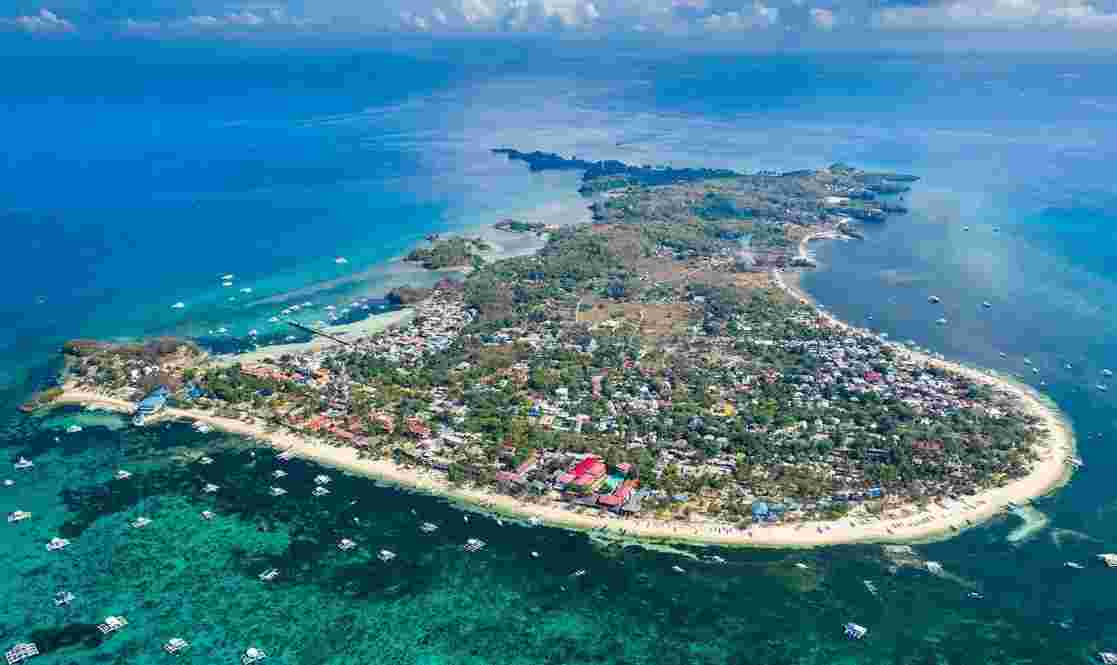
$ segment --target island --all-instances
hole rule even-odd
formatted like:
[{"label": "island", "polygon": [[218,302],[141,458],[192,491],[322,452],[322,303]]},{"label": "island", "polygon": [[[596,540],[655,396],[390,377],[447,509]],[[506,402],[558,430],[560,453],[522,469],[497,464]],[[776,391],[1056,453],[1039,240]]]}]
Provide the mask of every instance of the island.
[{"label": "island", "polygon": [[[797,287],[797,271],[811,267],[806,245],[814,239],[855,235],[858,220],[879,223],[899,213],[889,183],[914,184],[914,175],[868,173],[846,165],[787,173],[641,167],[563,159],[552,154],[501,151],[535,169],[581,169],[593,221],[554,229],[536,254],[480,263],[462,280],[406,293],[408,317],[380,332],[302,349],[288,344],[281,355],[211,356],[187,342],[125,347],[109,344],[68,345],[63,391],[52,400],[137,412],[145,425],[166,418],[189,420],[260,439],[286,452],[528,520],[626,538],[762,546],[812,546],[854,542],[902,542],[947,537],[1061,485],[1077,463],[1071,429],[1055,406],[1026,386],[895,343],[837,320],[816,307]],[[465,261],[472,243],[434,246],[416,256],[435,265]]]},{"label": "island", "polygon": [[439,237],[433,240],[430,247],[415,249],[408,254],[404,260],[421,264],[425,268],[429,270],[439,270],[451,268],[475,267],[482,259],[482,253],[492,249],[488,243],[481,238],[453,237]]}]

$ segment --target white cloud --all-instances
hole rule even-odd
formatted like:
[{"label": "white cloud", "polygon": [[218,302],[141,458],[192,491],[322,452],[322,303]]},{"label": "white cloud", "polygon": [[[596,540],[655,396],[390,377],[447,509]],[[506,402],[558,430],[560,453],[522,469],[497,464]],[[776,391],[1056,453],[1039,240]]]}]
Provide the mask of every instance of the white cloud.
[{"label": "white cloud", "polygon": [[836,24],[836,17],[833,11],[821,8],[814,8],[810,10],[810,15],[812,23],[815,27],[824,30],[832,30]]},{"label": "white cloud", "polygon": [[41,34],[74,32],[76,29],[73,23],[60,17],[49,9],[43,8],[36,14],[17,17],[13,19],[2,19],[0,23],[5,24],[30,33]]},{"label": "white cloud", "polygon": [[731,11],[707,15],[702,20],[702,27],[712,32],[731,32],[770,27],[779,22],[779,9],[764,5],[759,2],[755,2],[750,6],[743,7],[740,11]]},{"label": "white cloud", "polygon": [[954,0],[945,4],[923,7],[891,8],[879,11],[874,18],[873,25],[881,28],[907,30],[945,30],[956,29],[983,30],[1068,28],[1073,29],[1117,29],[1117,14],[1104,12],[1085,0]]},{"label": "white cloud", "polygon": [[260,6],[252,8],[233,10],[220,14],[191,15],[180,19],[165,22],[145,20],[129,19],[123,22],[123,29],[127,32],[139,35],[156,35],[162,33],[220,32],[226,30],[249,30],[282,27],[299,27],[308,24],[305,20],[289,16],[282,7],[272,6]]}]

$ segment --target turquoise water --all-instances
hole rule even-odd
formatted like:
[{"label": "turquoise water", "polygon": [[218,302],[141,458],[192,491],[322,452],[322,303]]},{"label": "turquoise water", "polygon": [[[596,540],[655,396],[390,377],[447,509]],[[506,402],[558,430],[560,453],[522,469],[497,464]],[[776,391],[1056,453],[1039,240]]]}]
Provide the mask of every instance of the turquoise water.
[{"label": "turquoise water", "polygon": [[[185,662],[232,663],[247,646],[263,647],[277,663],[474,663],[995,664],[1085,662],[1099,647],[1117,647],[1117,577],[1094,565],[1074,572],[1061,564],[1117,549],[1113,394],[1091,389],[1103,367],[1117,368],[1113,315],[1117,294],[1111,258],[1117,197],[1105,164],[1117,146],[1117,128],[1097,109],[1114,104],[1112,63],[1000,56],[943,58],[652,56],[542,53],[494,44],[484,49],[444,46],[422,54],[113,48],[16,54],[0,112],[6,159],[0,162],[0,215],[16,253],[0,270],[9,287],[0,298],[3,458],[31,457],[37,466],[0,491],[5,510],[30,510],[33,520],[3,527],[0,646],[34,638],[48,663],[166,661],[160,645],[176,635],[193,643]],[[902,565],[893,573],[879,546],[851,546],[812,551],[651,550],[598,542],[584,534],[507,524],[444,503],[291,461],[281,482],[269,476],[279,463],[247,441],[179,426],[136,431],[112,415],[67,411],[29,420],[10,408],[45,376],[61,339],[262,329],[275,309],[306,300],[341,304],[419,277],[387,262],[432,232],[470,228],[508,216],[569,221],[586,216],[575,174],[532,174],[487,152],[498,144],[594,157],[750,169],[808,168],[840,160],[922,174],[907,216],[866,230],[866,241],[817,245],[823,267],[804,283],[837,314],[950,355],[1038,381],[1073,419],[1088,468],[1060,493],[1035,505],[1050,521],[1024,540],[1009,539],[1024,519],[1008,516],[944,543],[916,547],[918,558],[942,562],[944,577]],[[124,615],[131,625],[102,643],[90,628],[109,614]],[[846,620],[870,627],[867,640],[850,644],[840,634]],[[52,594],[63,587],[78,596],[70,608],[55,609]],[[330,474],[329,497],[312,497],[315,474]],[[47,553],[43,544],[57,534],[74,542],[63,552]],[[470,536],[489,543],[474,555],[460,549]],[[141,531],[126,525],[140,514],[154,521]],[[281,576],[265,584],[256,575],[274,566]],[[346,554],[335,547],[343,537],[360,545]],[[418,532],[422,520],[441,525],[434,535]],[[399,554],[387,565],[375,557],[381,548]],[[118,467],[135,473],[127,482],[111,480]],[[280,499],[266,494],[273,483],[290,490]],[[217,277],[235,273],[232,290]],[[76,418],[83,432],[63,432]]]}]

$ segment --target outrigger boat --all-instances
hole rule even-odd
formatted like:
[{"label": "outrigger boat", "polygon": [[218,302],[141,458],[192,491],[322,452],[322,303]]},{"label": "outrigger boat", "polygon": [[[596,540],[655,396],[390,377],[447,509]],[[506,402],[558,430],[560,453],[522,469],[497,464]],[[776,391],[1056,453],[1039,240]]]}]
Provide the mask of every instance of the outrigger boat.
[{"label": "outrigger boat", "polygon": [[261,581],[272,581],[279,576],[279,571],[274,568],[266,570],[259,574],[258,577]]},{"label": "outrigger boat", "polygon": [[117,480],[126,480],[132,477],[132,473],[128,471],[121,469],[114,474],[114,478]]},{"label": "outrigger boat", "polygon": [[132,528],[139,529],[143,528],[151,523],[151,519],[144,517],[139,517],[130,524]]},{"label": "outrigger boat", "polygon": [[242,665],[250,665],[266,658],[267,654],[262,650],[254,647],[249,647],[244,653],[241,658]]},{"label": "outrigger boat", "polygon": [[67,606],[75,599],[75,595],[67,591],[61,590],[54,595],[54,604],[58,607]]},{"label": "outrigger boat", "polygon": [[860,640],[866,635],[868,631],[865,627],[855,623],[846,623],[844,626],[844,633],[846,637],[852,640]]},{"label": "outrigger boat", "polygon": [[39,655],[38,646],[34,643],[18,643],[5,653],[7,665],[14,665],[35,656]]},{"label": "outrigger boat", "polygon": [[189,644],[185,639],[175,637],[177,638],[173,638],[163,645],[163,648],[168,654],[175,655],[189,648]]},{"label": "outrigger boat", "polygon": [[68,539],[54,537],[47,543],[45,547],[47,551],[58,551],[64,549],[69,546],[70,542]]},{"label": "outrigger boat", "polygon": [[103,623],[98,624],[98,629],[102,634],[107,635],[119,631],[129,623],[124,617],[114,616],[108,616]]},{"label": "outrigger boat", "polygon": [[469,538],[463,548],[466,552],[476,552],[482,549],[486,546],[485,542],[479,539],[473,538]]},{"label": "outrigger boat", "polygon": [[20,510],[16,510],[8,515],[7,520],[10,523],[14,523],[26,520],[31,518],[32,513],[25,511]]}]

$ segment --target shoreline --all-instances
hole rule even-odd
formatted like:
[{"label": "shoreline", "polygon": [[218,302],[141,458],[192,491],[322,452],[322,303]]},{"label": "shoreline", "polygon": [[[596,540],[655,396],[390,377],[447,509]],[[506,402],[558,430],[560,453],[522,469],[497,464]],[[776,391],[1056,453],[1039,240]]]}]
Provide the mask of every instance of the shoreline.
[{"label": "shoreline", "polygon": [[[848,544],[907,544],[940,541],[1003,514],[1011,503],[1023,503],[1048,493],[1068,481],[1071,474],[1063,460],[1073,449],[1073,436],[1069,426],[1053,407],[1026,393],[1017,392],[1049,428],[1049,449],[1030,474],[1007,485],[946,505],[931,502],[924,511],[911,506],[897,506],[886,511],[893,516],[906,510],[907,516],[873,517],[861,513],[834,521],[760,525],[742,529],[727,523],[699,520],[687,522],[662,520],[655,518],[624,518],[594,511],[586,512],[547,498],[535,503],[473,487],[454,486],[439,472],[420,467],[403,466],[385,459],[362,459],[355,448],[329,445],[299,434],[283,431],[268,432],[263,424],[222,417],[195,410],[168,408],[154,420],[200,421],[227,433],[248,437],[307,460],[356,475],[383,481],[409,491],[416,491],[510,517],[537,521],[548,526],[594,532],[610,537],[656,543],[769,548],[809,548]],[[135,408],[131,402],[97,393],[68,388],[51,406],[73,404],[129,413]],[[987,381],[998,383],[997,377],[985,377]]]}]

